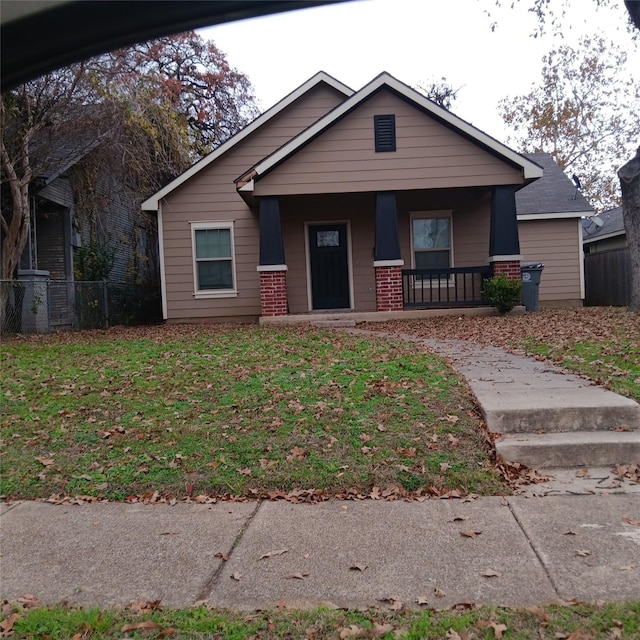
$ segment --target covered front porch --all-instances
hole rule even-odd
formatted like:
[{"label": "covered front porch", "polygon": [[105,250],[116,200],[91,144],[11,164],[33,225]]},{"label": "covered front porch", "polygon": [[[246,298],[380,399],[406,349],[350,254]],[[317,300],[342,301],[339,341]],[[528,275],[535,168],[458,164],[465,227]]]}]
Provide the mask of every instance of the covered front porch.
[{"label": "covered front porch", "polygon": [[498,272],[519,279],[520,258],[515,203],[515,186],[481,188],[422,190],[370,193],[313,195],[257,198],[253,207],[259,216],[260,239],[260,264],[261,318],[325,314],[407,313],[411,310],[452,309],[488,307],[481,293],[483,281]]}]

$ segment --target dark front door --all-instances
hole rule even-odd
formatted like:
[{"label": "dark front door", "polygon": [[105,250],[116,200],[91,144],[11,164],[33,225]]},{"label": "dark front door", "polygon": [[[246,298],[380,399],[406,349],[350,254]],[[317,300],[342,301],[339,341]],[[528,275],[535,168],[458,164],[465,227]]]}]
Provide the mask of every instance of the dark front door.
[{"label": "dark front door", "polygon": [[347,241],[347,224],[323,224],[321,225],[310,225],[308,229],[309,236],[312,302],[313,309],[341,309],[350,308]]}]

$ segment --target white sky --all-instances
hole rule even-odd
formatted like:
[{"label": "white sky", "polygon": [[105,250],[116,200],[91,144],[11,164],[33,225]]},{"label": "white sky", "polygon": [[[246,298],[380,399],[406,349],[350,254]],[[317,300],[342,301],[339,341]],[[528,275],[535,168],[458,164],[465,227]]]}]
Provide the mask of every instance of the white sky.
[{"label": "white sky", "polygon": [[[248,76],[253,85],[262,111],[270,107],[317,72],[323,70],[355,90],[359,89],[382,71],[386,71],[410,86],[425,85],[444,76],[454,88],[462,87],[452,107],[453,112],[505,143],[508,133],[497,112],[497,103],[501,98],[525,93],[539,78],[542,56],[560,42],[549,37],[535,39],[529,36],[536,25],[536,18],[526,10],[526,0],[510,10],[511,0],[502,0],[503,8],[496,8],[495,0],[353,0],[348,2],[272,15],[198,30],[204,38],[211,39],[225,53],[230,64]],[[628,48],[631,69],[640,70],[640,53],[632,44],[625,27],[627,20],[623,0],[612,0],[612,8],[595,11],[595,0],[573,0],[570,12],[562,22],[565,41],[571,45],[583,34],[607,36]],[[489,9],[498,23],[497,31],[491,32],[491,19],[483,12]],[[552,0],[552,5],[559,6],[559,0]]]}]

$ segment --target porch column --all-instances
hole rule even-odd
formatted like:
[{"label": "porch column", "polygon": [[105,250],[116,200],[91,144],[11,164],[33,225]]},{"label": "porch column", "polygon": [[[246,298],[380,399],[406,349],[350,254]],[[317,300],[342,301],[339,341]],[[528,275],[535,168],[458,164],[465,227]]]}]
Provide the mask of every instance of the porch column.
[{"label": "porch column", "polygon": [[262,316],[274,316],[287,315],[288,311],[286,280],[287,266],[285,262],[284,251],[280,217],[279,202],[278,198],[264,198],[260,200],[259,211],[260,247],[259,264],[257,268],[260,275],[261,309]]},{"label": "porch column", "polygon": [[402,267],[404,263],[401,256],[398,230],[395,193],[376,193],[375,243],[374,254],[374,265],[376,284],[376,311],[394,311],[403,309],[402,278]]},{"label": "porch column", "polygon": [[515,186],[498,186],[493,189],[491,208],[489,261],[494,275],[505,275],[510,279],[519,280],[521,276],[520,267],[521,256],[520,251],[515,199]]}]

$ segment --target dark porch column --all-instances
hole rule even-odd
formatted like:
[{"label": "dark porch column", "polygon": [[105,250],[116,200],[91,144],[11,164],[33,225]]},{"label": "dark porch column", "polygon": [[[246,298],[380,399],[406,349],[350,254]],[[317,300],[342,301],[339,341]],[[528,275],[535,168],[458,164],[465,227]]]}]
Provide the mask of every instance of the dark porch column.
[{"label": "dark porch column", "polygon": [[261,316],[271,316],[288,315],[288,306],[286,286],[286,277],[287,267],[285,260],[278,198],[262,198],[259,204],[260,249],[258,271],[260,275],[261,303]]},{"label": "dark porch column", "polygon": [[514,186],[498,186],[493,190],[491,207],[489,261],[493,269],[494,275],[503,274],[512,279],[520,279],[520,262],[522,257],[520,253]]},{"label": "dark porch column", "polygon": [[400,260],[401,257],[398,230],[395,193],[376,193],[375,243],[374,260],[377,261]]},{"label": "dark porch column", "polygon": [[260,245],[259,265],[285,265],[284,249],[281,226],[279,203],[278,198],[264,198],[260,200],[259,207]]},{"label": "dark porch column", "polygon": [[374,266],[376,282],[376,310],[381,311],[395,311],[403,309],[402,281],[402,267],[404,263],[401,256],[398,229],[395,192],[376,194],[375,240],[374,257]]}]

